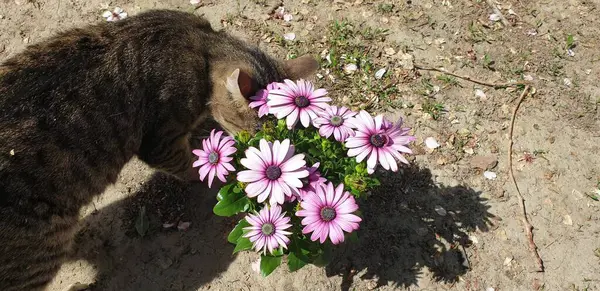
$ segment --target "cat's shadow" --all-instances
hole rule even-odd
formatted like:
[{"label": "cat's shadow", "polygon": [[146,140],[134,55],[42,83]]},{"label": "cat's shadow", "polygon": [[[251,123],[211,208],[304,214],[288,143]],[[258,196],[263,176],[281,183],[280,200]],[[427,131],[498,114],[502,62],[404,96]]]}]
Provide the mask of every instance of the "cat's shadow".
[{"label": "cat's shadow", "polygon": [[[83,221],[81,231],[77,234],[73,259],[82,259],[93,265],[97,272],[96,283],[91,286],[90,290],[196,290],[209,282],[226,269],[234,258],[232,254],[233,246],[226,241],[228,231],[233,228],[235,220],[213,215],[212,208],[216,202],[216,190],[219,185],[208,190],[204,184],[181,182],[164,174],[156,173],[135,193],[124,199],[115,202],[87,216]],[[143,238],[136,229],[136,220],[143,205],[145,209],[149,227]],[[183,228],[188,221],[190,226],[185,230],[178,230],[179,221]],[[168,227],[164,223],[171,223],[175,225]]]}]

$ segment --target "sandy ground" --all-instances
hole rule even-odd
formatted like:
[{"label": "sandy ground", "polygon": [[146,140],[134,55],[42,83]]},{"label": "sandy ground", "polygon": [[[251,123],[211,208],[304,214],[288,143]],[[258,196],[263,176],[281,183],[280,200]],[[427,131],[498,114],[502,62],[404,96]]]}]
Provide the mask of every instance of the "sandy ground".
[{"label": "sandy ground", "polygon": [[[290,23],[268,17],[277,1],[204,1],[195,13],[205,15],[216,28],[228,30],[282,58],[289,54],[307,52],[318,55],[330,46],[333,38],[356,38],[361,30],[368,55],[375,68],[386,67],[392,74],[377,83],[394,81],[392,93],[382,95],[381,86],[357,86],[363,73],[373,74],[364,67],[345,77],[331,79],[325,69],[319,72],[324,78],[316,81],[344,104],[360,106],[392,116],[404,116],[418,137],[412,166],[382,178],[383,184],[362,207],[365,219],[360,232],[361,242],[342,246],[329,268],[307,267],[293,274],[281,268],[265,279],[250,268],[258,255],[251,253],[231,255],[233,248],[225,240],[236,219],[213,216],[214,191],[182,184],[157,174],[135,159],[123,170],[118,183],[82,211],[82,226],[71,262],[66,263],[48,290],[63,290],[75,282],[94,283],[95,290],[392,290],[600,290],[600,203],[590,198],[600,182],[599,59],[599,34],[598,3],[583,0],[543,1],[498,0],[504,15],[513,26],[505,27],[488,19],[493,12],[485,1],[448,0],[402,1],[284,1],[284,5],[294,16]],[[0,61],[60,30],[101,20],[104,7],[121,6],[131,15],[150,8],[166,8],[194,11],[192,4],[183,0],[151,1],[147,0],[102,2],[98,0],[4,0],[0,2]],[[489,82],[530,79],[536,92],[524,100],[515,123],[513,156],[515,176],[526,201],[537,245],[547,271],[537,272],[521,223],[517,197],[508,175],[507,162],[508,125],[521,89],[495,89],[459,79],[444,78],[440,73],[410,69],[405,52],[414,58],[414,63],[438,67]],[[147,208],[151,228],[145,237],[138,236],[133,223],[141,205]],[[332,21],[345,19],[354,26],[347,32],[333,31]],[[385,37],[367,39],[364,28],[389,29]],[[186,231],[163,228],[163,223],[175,223],[192,222]],[[423,144],[426,137],[434,137],[442,146],[432,151]],[[281,41],[281,34],[295,31],[295,42]],[[496,180],[486,179],[482,173],[485,168],[497,174]],[[431,103],[444,107],[438,119],[430,117],[437,112]]]}]

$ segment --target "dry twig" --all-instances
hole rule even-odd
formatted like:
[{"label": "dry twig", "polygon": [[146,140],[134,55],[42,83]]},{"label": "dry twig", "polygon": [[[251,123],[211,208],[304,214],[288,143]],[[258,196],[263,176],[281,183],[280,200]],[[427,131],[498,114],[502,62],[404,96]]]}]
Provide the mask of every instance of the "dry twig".
[{"label": "dry twig", "polygon": [[493,0],[487,0],[487,4],[493,9],[494,13],[494,14],[498,15],[500,19],[504,26],[508,27],[510,24],[501,12],[493,2]]},{"label": "dry twig", "polygon": [[508,167],[510,176],[513,184],[516,190],[518,196],[521,212],[523,225],[528,239],[530,252],[534,255],[538,269],[536,270],[539,272],[544,272],[543,262],[537,251],[537,246],[533,239],[533,232],[532,234],[533,227],[529,221],[527,215],[525,204],[525,200],[522,195],[520,191],[513,172],[512,165],[513,134],[514,125],[518,109],[523,100],[529,91],[530,87],[526,86],[517,102],[513,111],[511,121],[509,133],[508,160]]},{"label": "dry twig", "polygon": [[501,89],[510,87],[521,86],[525,86],[529,83],[519,82],[495,83],[486,82],[475,79],[468,76],[459,75],[448,71],[446,69],[430,67],[426,67],[421,65],[413,64],[416,69],[428,71],[435,71],[443,73],[452,76],[468,81],[478,84],[494,88],[495,89]]}]

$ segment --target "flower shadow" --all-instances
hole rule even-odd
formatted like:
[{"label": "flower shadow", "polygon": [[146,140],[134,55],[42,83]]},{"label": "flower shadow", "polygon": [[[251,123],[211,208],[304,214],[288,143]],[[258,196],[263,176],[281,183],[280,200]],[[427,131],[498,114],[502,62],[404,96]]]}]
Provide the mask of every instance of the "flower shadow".
[{"label": "flower shadow", "polygon": [[[225,243],[229,231],[235,224],[235,219],[215,216],[212,211],[218,186],[208,190],[204,184],[196,183],[191,184],[179,181],[162,173],[155,173],[135,194],[111,204],[86,217],[82,223],[82,228],[77,235],[73,259],[82,259],[93,265],[98,274],[92,290],[196,290],[208,283],[227,269],[236,256],[232,254],[233,246]],[[145,209],[149,227],[143,238],[136,229],[136,220],[143,205]],[[179,221],[190,223],[188,230],[177,230]],[[171,227],[165,229],[165,222],[174,223]]]},{"label": "flower shadow", "polygon": [[463,186],[448,187],[435,185],[430,170],[413,166],[400,169],[398,173],[384,173],[381,177],[382,184],[360,205],[364,220],[358,233],[359,241],[345,244],[334,253],[332,262],[326,269],[328,276],[340,275],[343,277],[342,290],[349,290],[355,277],[376,282],[378,286],[389,284],[406,287],[417,284],[425,269],[428,269],[435,281],[453,283],[469,269],[469,263],[464,251],[470,244],[468,232],[477,230],[485,232],[489,230],[493,220],[500,220],[490,213],[485,198],[480,197],[481,193]]}]

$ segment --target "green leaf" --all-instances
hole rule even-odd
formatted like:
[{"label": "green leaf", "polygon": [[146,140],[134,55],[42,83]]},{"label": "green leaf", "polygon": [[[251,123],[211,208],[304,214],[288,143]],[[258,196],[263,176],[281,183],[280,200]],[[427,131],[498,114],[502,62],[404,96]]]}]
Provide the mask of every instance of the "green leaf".
[{"label": "green leaf", "polygon": [[233,252],[234,254],[238,252],[251,249],[253,244],[252,243],[249,239],[250,238],[240,237],[237,241],[236,247],[235,247]]},{"label": "green leaf", "polygon": [[293,252],[291,252],[288,256],[288,265],[290,272],[293,272],[298,270],[308,264],[307,260],[309,259],[306,256],[302,255],[298,255],[298,256]]},{"label": "green leaf", "polygon": [[223,216],[232,216],[238,213],[243,212],[248,210],[250,206],[250,201],[243,191],[236,193],[232,190],[233,185],[229,184],[221,188],[217,195],[218,203],[214,206],[213,211],[216,215]]},{"label": "green leaf", "polygon": [[149,228],[149,224],[147,216],[145,206],[141,206],[139,214],[135,222],[135,227],[137,231],[140,236],[144,237],[147,232]]},{"label": "green leaf", "polygon": [[566,41],[567,47],[567,49],[569,49],[573,48],[574,42],[574,36],[570,34],[567,37]]},{"label": "green leaf", "polygon": [[358,240],[358,236],[356,232],[353,232],[348,235],[348,238],[351,242],[356,243]]},{"label": "green leaf", "polygon": [[246,227],[250,226],[250,225],[245,218],[240,220],[234,229],[232,230],[228,236],[228,241],[233,244],[236,244],[243,233],[243,228]]},{"label": "green leaf", "polygon": [[275,257],[271,256],[261,255],[260,268],[261,276],[266,277],[272,273],[281,263],[282,257],[280,256]]},{"label": "green leaf", "polygon": [[326,245],[325,246],[324,251],[320,254],[317,257],[314,261],[313,263],[315,266],[322,267],[326,267],[330,262],[332,258],[332,253],[330,248]]}]

